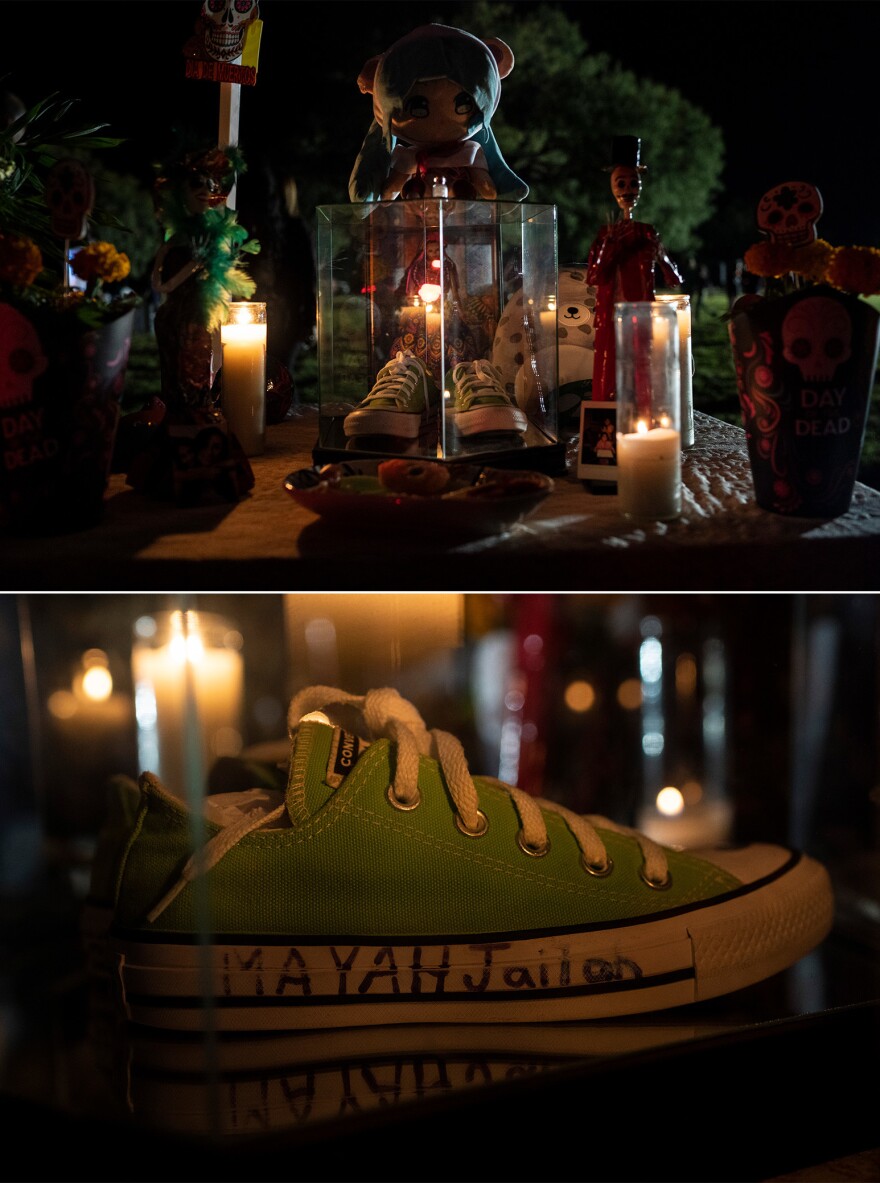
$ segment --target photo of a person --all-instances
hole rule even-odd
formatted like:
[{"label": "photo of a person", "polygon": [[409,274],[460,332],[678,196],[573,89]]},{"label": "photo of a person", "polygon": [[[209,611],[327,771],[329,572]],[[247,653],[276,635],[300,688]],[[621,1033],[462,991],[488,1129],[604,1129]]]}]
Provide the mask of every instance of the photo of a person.
[{"label": "photo of a person", "polygon": [[616,437],[616,404],[612,402],[602,402],[583,400],[581,404],[580,439],[578,462],[578,478],[616,482],[615,470],[617,462]]},{"label": "photo of a person", "polygon": [[613,431],[603,427],[595,444],[595,454],[599,463],[611,464],[615,463],[616,453]]},{"label": "photo of a person", "polygon": [[228,458],[229,452],[227,435],[218,427],[211,426],[202,429],[196,437],[194,445],[199,467],[210,468],[217,466],[224,460]]},{"label": "photo of a person", "polygon": [[240,496],[235,461],[231,454],[228,436],[221,426],[215,423],[205,425],[191,424],[173,427],[173,477],[175,500],[182,505],[210,505],[237,501]]}]

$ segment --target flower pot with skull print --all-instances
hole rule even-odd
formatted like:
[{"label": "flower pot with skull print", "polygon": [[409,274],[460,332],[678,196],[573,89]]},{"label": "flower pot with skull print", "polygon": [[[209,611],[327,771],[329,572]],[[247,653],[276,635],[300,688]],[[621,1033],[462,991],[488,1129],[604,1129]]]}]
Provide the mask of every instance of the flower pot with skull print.
[{"label": "flower pot with skull print", "polygon": [[119,414],[119,400],[123,389],[134,318],[134,309],[93,328],[87,328],[72,312],[0,299],[0,526],[16,534],[51,535],[89,528],[101,520]]},{"label": "flower pot with skull print", "polygon": [[880,314],[865,300],[823,284],[809,285],[779,298],[759,300],[732,316],[729,326],[742,417],[747,436],[750,463],[758,506],[777,513],[822,518],[837,517],[850,507],[863,444],[880,342]]}]

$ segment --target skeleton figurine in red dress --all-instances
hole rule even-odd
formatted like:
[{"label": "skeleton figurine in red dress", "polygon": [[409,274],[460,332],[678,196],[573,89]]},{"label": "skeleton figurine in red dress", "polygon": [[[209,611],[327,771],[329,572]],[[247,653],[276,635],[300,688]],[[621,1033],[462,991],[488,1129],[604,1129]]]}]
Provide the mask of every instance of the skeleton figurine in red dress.
[{"label": "skeleton figurine in red dress", "polygon": [[640,163],[640,139],[634,136],[619,136],[612,140],[612,160],[605,170],[610,172],[611,190],[622,213],[618,220],[602,228],[591,247],[587,258],[587,282],[597,286],[595,318],[595,348],[592,399],[604,401],[614,399],[615,380],[614,304],[618,302],[652,301],[655,295],[654,280],[656,267],[668,287],[680,287],[683,279],[666,251],[655,228],[649,224],[634,221],[631,215],[641,193],[641,175],[647,168]]}]

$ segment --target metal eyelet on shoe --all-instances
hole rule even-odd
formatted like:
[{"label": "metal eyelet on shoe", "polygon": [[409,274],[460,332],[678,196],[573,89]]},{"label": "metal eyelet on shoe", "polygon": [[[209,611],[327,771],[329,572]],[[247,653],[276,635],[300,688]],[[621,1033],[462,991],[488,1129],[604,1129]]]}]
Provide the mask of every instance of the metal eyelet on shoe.
[{"label": "metal eyelet on shoe", "polygon": [[550,851],[551,843],[548,837],[542,846],[532,846],[525,841],[522,829],[517,832],[517,842],[521,850],[530,857],[539,858],[543,857]]},{"label": "metal eyelet on shoe", "polygon": [[643,882],[649,887],[654,890],[668,890],[672,885],[672,877],[668,870],[665,879],[661,880],[652,880],[647,876],[644,865],[640,868],[639,875]]},{"label": "metal eyelet on shoe", "polygon": [[421,795],[418,789],[416,789],[414,797],[411,801],[405,801],[395,795],[393,784],[389,784],[386,795],[390,803],[396,810],[403,811],[410,811],[415,809],[421,804]]},{"label": "metal eyelet on shoe", "polygon": [[585,856],[581,856],[581,863],[585,870],[591,875],[598,878],[604,878],[611,874],[614,867],[613,861],[607,854],[604,863],[593,864],[588,861]]},{"label": "metal eyelet on shoe", "polygon": [[488,830],[489,824],[488,819],[482,810],[477,810],[478,823],[478,827],[472,830],[467,827],[459,814],[455,813],[455,824],[459,831],[466,836],[471,837],[482,837]]}]

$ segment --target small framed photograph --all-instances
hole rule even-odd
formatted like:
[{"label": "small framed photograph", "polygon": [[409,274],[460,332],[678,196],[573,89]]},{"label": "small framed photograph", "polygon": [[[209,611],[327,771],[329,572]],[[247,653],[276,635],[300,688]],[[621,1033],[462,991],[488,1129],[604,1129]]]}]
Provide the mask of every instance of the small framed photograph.
[{"label": "small framed photograph", "polygon": [[580,428],[577,475],[579,479],[616,482],[617,455],[616,450],[616,405],[615,401],[582,400],[580,407]]},{"label": "small framed photograph", "polygon": [[172,476],[174,500],[181,505],[205,505],[239,501],[242,494],[239,487],[236,462],[232,454],[225,420],[174,424],[169,427],[168,436],[172,458]]}]

